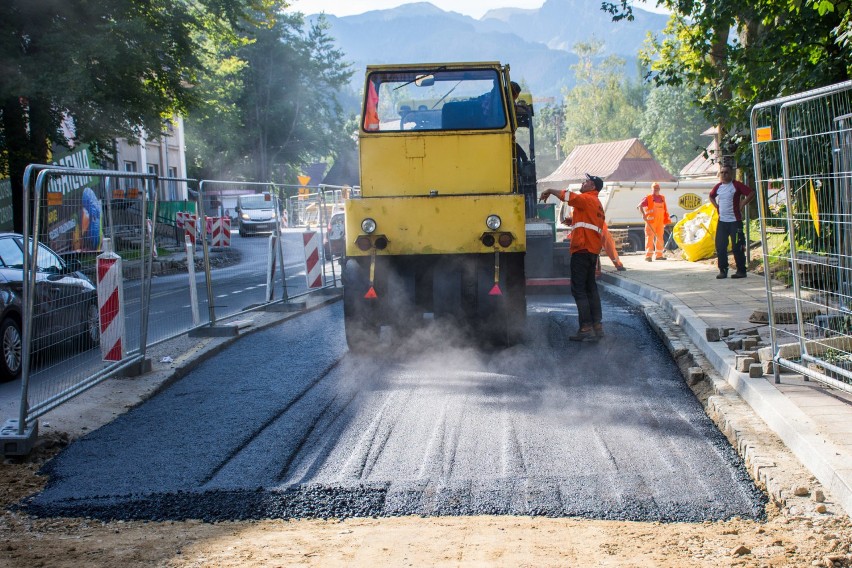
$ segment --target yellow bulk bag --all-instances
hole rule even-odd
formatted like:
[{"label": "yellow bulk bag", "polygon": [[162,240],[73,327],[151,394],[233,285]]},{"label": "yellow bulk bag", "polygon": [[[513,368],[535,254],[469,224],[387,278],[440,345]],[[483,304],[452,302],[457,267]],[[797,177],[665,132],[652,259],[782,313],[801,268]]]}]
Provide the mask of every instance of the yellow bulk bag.
[{"label": "yellow bulk bag", "polygon": [[715,236],[718,220],[718,212],[712,204],[708,202],[699,208],[688,213],[681,220],[677,222],[673,229],[673,238],[683,252],[683,259],[690,261],[697,261],[715,256]]}]

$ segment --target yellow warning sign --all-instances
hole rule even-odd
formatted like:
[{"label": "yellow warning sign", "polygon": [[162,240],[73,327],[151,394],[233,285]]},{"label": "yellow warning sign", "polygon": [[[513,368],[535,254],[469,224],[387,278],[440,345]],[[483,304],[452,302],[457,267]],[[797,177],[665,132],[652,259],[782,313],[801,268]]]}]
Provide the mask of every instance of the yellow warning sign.
[{"label": "yellow warning sign", "polygon": [[678,202],[681,208],[687,210],[692,210],[698,208],[701,204],[701,197],[695,194],[691,193],[687,193],[680,196]]},{"label": "yellow warning sign", "polygon": [[311,181],[311,177],[306,175],[298,175],[297,178],[301,186],[307,186],[310,181]]},{"label": "yellow warning sign", "polygon": [[771,127],[760,127],[755,129],[756,135],[756,142],[767,142],[772,140],[772,132]]}]

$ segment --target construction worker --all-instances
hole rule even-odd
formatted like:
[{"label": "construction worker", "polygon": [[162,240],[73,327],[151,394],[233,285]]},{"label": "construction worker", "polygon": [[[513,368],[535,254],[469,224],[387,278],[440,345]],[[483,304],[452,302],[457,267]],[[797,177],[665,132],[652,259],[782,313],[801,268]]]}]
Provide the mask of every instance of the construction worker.
[{"label": "construction worker", "polygon": [[666,260],[664,256],[664,227],[671,222],[668,212],[665,197],[660,194],[660,185],[657,181],[652,186],[653,193],[644,198],[637,208],[642,214],[645,224],[646,246],[645,259],[648,263],[654,260]]},{"label": "construction worker", "polygon": [[545,201],[552,195],[574,207],[570,249],[571,257],[571,290],[577,306],[579,319],[579,332],[568,338],[572,341],[589,342],[597,341],[604,336],[601,320],[602,316],[601,303],[595,277],[595,271],[602,246],[602,228],[604,224],[604,211],[598,196],[603,186],[603,181],[600,177],[587,174],[578,194],[565,190],[546,189],[540,194],[539,201]]}]

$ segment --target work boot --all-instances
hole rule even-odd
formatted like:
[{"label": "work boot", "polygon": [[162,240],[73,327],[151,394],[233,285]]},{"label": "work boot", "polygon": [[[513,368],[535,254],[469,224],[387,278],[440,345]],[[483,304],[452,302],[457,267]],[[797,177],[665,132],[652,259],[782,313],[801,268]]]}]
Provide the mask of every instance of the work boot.
[{"label": "work boot", "polygon": [[728,273],[727,269],[722,269],[716,277],[716,279],[723,279],[727,278]]},{"label": "work boot", "polygon": [[650,256],[646,256],[645,259],[646,262],[652,262],[652,258]]},{"label": "work boot", "polygon": [[657,257],[654,259],[658,261],[662,261],[666,260],[666,257],[662,256],[658,257]]},{"label": "work boot", "polygon": [[626,267],[622,264],[620,263],[616,265],[617,272],[618,271],[626,271]]},{"label": "work boot", "polygon": [[744,271],[738,271],[730,277],[733,279],[737,279],[746,278],[747,276],[746,272]]},{"label": "work boot", "polygon": [[599,340],[592,328],[581,328],[578,333],[569,337],[569,341],[584,342],[593,342]]},{"label": "work boot", "polygon": [[600,323],[595,323],[597,324],[593,324],[593,329],[594,333],[597,338],[603,338],[605,335],[602,324]]}]

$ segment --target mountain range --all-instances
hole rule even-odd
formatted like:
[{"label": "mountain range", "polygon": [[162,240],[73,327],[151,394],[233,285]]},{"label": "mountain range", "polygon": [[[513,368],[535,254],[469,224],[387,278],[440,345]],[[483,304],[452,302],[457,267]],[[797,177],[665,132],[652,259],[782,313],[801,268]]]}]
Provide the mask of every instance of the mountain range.
[{"label": "mountain range", "polygon": [[[604,42],[604,55],[616,54],[626,60],[625,73],[636,75],[636,55],[648,32],[658,33],[665,27],[668,17],[634,8],[635,21],[612,22],[610,15],[602,11],[598,0],[548,0],[538,9],[503,8],[490,10],[480,19],[441,9],[427,2],[405,4],[393,9],[377,10],[346,17],[325,16],[330,26],[329,32],[355,71],[352,83],[356,93],[362,90],[364,66],[372,64],[471,61],[497,61],[510,64],[512,78],[527,87],[539,98],[560,96],[563,87],[573,86],[574,74],[570,67],[579,60],[571,50],[576,43],[595,39]],[[320,16],[315,14],[307,17],[311,22]]]}]

